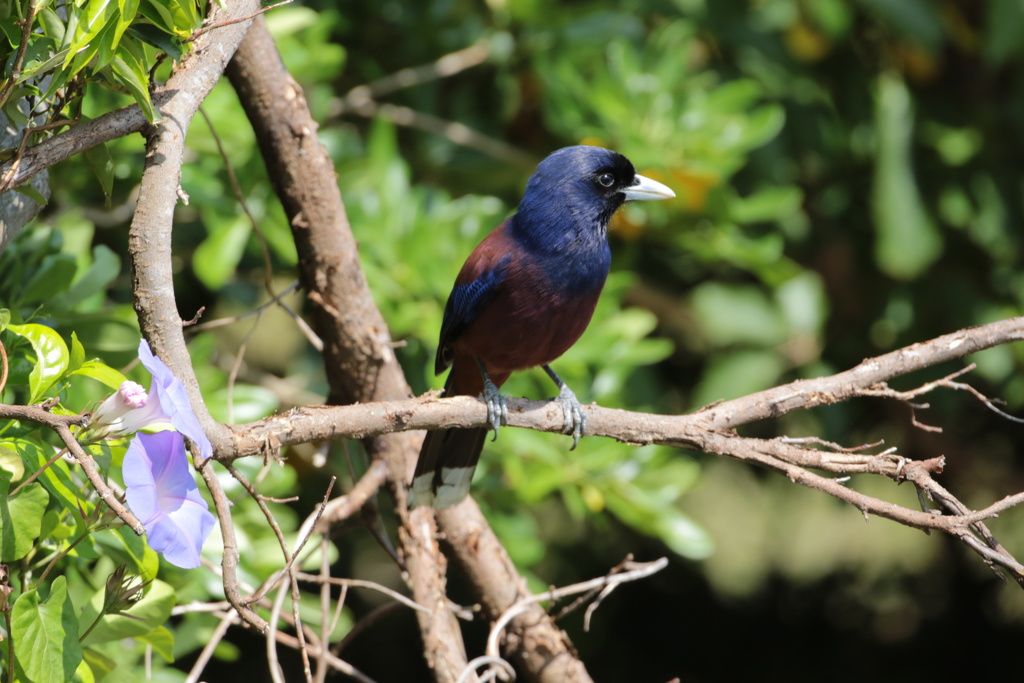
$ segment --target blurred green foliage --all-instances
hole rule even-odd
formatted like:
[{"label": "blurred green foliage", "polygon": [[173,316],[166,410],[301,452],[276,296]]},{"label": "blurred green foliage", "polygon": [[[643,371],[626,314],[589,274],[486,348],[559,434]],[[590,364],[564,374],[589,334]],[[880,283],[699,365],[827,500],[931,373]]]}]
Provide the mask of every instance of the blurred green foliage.
[{"label": "blurred green foliage", "polygon": [[[1024,308],[1020,159],[1024,153],[1024,56],[1019,39],[1024,12],[1014,0],[813,0],[640,0],[582,3],[357,0],[344,5],[313,0],[267,14],[286,63],[304,88],[335,166],[368,278],[415,392],[442,386],[430,371],[444,300],[464,256],[514,208],[530,169],[512,154],[485,153],[430,121],[455,121],[537,160],[556,147],[584,142],[614,147],[679,194],[676,201],[625,207],[612,226],[613,273],[589,330],[555,367],[585,402],[674,414],[794,379],[843,370],[872,355],[970,325],[1019,314]],[[884,521],[864,525],[858,511],[745,468],[665,449],[586,439],[571,453],[564,437],[508,429],[487,448],[473,489],[496,530],[538,589],[599,574],[631,551],[668,552],[693,560],[725,611],[766,594],[821,590],[821,606],[793,636],[854,633],[867,644],[905,643],[921,635],[963,591],[984,593],[975,617],[994,628],[1024,620],[1024,603],[1013,586],[1001,590],[962,549]],[[54,199],[43,216],[0,256],[0,301],[14,325],[46,325],[67,345],[68,365],[52,382],[34,370],[39,348],[13,327],[2,334],[13,361],[5,402],[56,395],[75,412],[102,396],[103,383],[69,381],[75,342],[113,368],[128,366],[138,339],[122,255],[142,159],[138,139],[111,142],[99,181],[81,158],[52,169]],[[295,277],[295,251],[247,122],[229,86],[219,83],[190,131],[182,184],[192,201],[176,213],[176,290],[183,319],[205,305],[213,317],[242,314],[267,301],[262,238],[279,291]],[[962,395],[935,394],[917,418],[946,430],[939,436],[916,431],[905,408],[873,400],[834,406],[744,430],[755,435],[815,435],[851,446],[883,439],[910,457],[948,456],[946,486],[978,506],[1021,488],[1021,433]],[[319,359],[286,315],[268,312],[230,327],[198,332],[190,346],[206,399],[220,419],[247,420],[326,393]],[[405,123],[361,116],[346,103],[347,91],[474,44],[488,46],[486,63],[389,93],[383,100],[418,114]],[[170,50],[197,17],[147,15],[115,41],[125,2],[101,16],[104,55]],[[61,96],[93,117],[131,99],[106,88],[120,73],[89,59],[51,64]],[[1024,409],[1024,349],[1018,344],[978,354],[974,383],[1018,414]],[[235,490],[244,579],[256,584],[280,562],[259,510]],[[302,495],[291,528],[323,492],[309,449],[293,449],[290,467],[267,469],[260,490],[271,496]],[[339,538],[338,562],[397,585],[400,579],[370,540]],[[173,629],[175,657],[200,647],[214,623],[190,614]],[[182,601],[205,598],[217,591],[163,566],[159,573]],[[586,659],[623,635],[612,617],[579,643]],[[1007,548],[1024,550],[1020,513],[1010,511],[992,526]],[[553,388],[539,371],[512,378],[508,393],[544,398]],[[34,35],[34,69],[80,38]],[[913,492],[857,477],[849,485],[912,507]],[[650,673],[722,680],[722,672],[695,653],[686,667]],[[235,198],[216,140],[220,140],[262,239]],[[10,72],[16,12],[4,17],[0,55]],[[704,637],[676,621],[689,608],[664,597],[677,637]],[[348,476],[341,449],[335,449],[326,470]],[[230,370],[243,338],[249,344],[236,382]],[[636,671],[608,665],[607,680],[631,680]],[[102,656],[127,664],[140,654],[107,650]],[[113,567],[92,549],[96,577]],[[679,586],[659,584],[657,597],[678,596]],[[901,385],[937,378],[951,365]],[[260,465],[239,462],[252,479]],[[226,642],[217,656],[238,658]]]}]

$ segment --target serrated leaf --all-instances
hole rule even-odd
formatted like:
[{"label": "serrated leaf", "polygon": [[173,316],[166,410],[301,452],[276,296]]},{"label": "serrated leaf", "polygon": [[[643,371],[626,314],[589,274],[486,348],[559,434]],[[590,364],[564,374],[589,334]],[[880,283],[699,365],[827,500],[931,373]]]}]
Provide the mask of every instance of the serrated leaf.
[{"label": "serrated leaf", "polygon": [[78,639],[79,625],[74,606],[68,597],[66,577],[59,576],[52,583],[48,595],[44,598],[38,590],[25,591],[15,602],[12,611],[12,634],[19,673],[25,680],[43,683],[67,681],[71,679],[84,656]]},{"label": "serrated leaf", "polygon": [[11,562],[24,558],[32,548],[41,528],[43,516],[49,497],[41,485],[33,483],[24,487],[13,496],[8,496],[11,481],[4,472],[0,472],[0,562]]},{"label": "serrated leaf", "polygon": [[15,334],[24,338],[32,345],[37,360],[31,371],[29,378],[30,392],[30,403],[37,403],[66,371],[70,360],[67,346],[58,333],[51,328],[37,324],[27,324],[23,325],[9,325],[8,329]]}]

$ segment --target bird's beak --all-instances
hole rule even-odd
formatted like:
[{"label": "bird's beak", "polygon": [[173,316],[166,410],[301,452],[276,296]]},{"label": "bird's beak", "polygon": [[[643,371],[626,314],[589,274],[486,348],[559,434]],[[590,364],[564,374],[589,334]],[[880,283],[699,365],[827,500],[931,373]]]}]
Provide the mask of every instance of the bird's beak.
[{"label": "bird's beak", "polygon": [[623,190],[627,200],[658,200],[674,198],[676,195],[670,188],[661,183],[641,175],[637,174],[634,179],[633,184]]}]

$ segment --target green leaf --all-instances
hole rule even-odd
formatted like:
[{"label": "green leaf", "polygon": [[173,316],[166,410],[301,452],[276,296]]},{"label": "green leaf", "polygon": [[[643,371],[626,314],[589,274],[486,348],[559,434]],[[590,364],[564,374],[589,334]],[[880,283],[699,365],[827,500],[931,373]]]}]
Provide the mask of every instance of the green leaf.
[{"label": "green leaf", "polygon": [[40,266],[28,280],[21,292],[21,301],[27,303],[44,302],[65,291],[69,288],[77,268],[74,257],[68,254],[53,254],[45,257]]},{"label": "green leaf", "polygon": [[879,79],[875,111],[878,143],[872,192],[872,206],[876,230],[875,257],[880,269],[894,278],[913,279],[925,271],[941,255],[943,240],[923,201],[914,175],[911,149],[913,130],[913,111],[910,94],[904,82],[894,75],[882,75]]},{"label": "green leaf", "polygon": [[38,13],[38,19],[43,28],[44,34],[53,39],[56,44],[63,44],[65,33],[65,24],[52,8],[47,7]]},{"label": "green leaf", "polygon": [[129,571],[140,575],[143,580],[148,580],[156,577],[159,567],[159,558],[156,552],[149,548],[144,539],[126,527],[118,527],[109,533],[97,534],[97,542],[103,546],[106,555],[112,558],[118,563],[125,563],[129,565]]},{"label": "green leaf", "polygon": [[59,576],[52,583],[47,597],[43,598],[40,590],[30,590],[24,593],[15,601],[12,612],[12,634],[18,666],[26,680],[42,683],[67,681],[71,679],[84,656],[78,639],[79,625],[74,606],[67,595],[67,582],[65,576]]},{"label": "green leaf", "polygon": [[70,53],[62,65],[67,68],[78,53],[92,44],[99,33],[107,26],[108,22],[116,20],[115,13],[116,7],[111,0],[91,0],[83,5],[81,15],[72,40]]},{"label": "green leaf", "polygon": [[[169,618],[176,601],[175,593],[169,584],[155,579],[146,590],[145,596],[124,613],[130,616],[112,615],[105,615],[84,640],[83,644],[89,646],[125,638],[139,637],[150,633],[162,626]],[[99,590],[83,611],[81,622],[83,632],[93,621],[102,609],[104,594]],[[155,639],[158,643],[161,639],[158,635]]]},{"label": "green leaf", "polygon": [[85,376],[99,381],[110,388],[116,390],[128,379],[119,371],[97,360],[90,360],[83,363],[80,368],[69,374],[73,374]]},{"label": "green leaf", "polygon": [[[70,52],[69,48],[65,48],[43,62],[38,62],[24,69],[19,77],[18,82],[22,83],[39,75],[44,74],[59,66],[63,60]],[[50,90],[53,91],[67,83],[69,75],[63,72],[54,75],[53,80],[61,84],[57,86],[50,85]]]},{"label": "green leaf", "polygon": [[145,43],[164,51],[173,61],[179,61],[185,52],[179,40],[167,32],[151,24],[138,23],[129,27],[128,34]]},{"label": "green leaf", "polygon": [[212,220],[208,220],[212,234],[195,250],[193,261],[195,273],[208,288],[216,290],[224,286],[234,273],[242,256],[251,231],[251,224],[247,217],[241,214],[234,216],[227,220],[215,218],[213,212],[206,212]]},{"label": "green leaf", "polygon": [[178,33],[183,37],[188,37],[199,24],[199,18],[196,3],[192,0],[165,0],[174,18],[174,26]]},{"label": "green leaf", "polygon": [[64,341],[56,331],[43,325],[35,324],[9,325],[8,329],[15,334],[28,340],[35,352],[37,360],[31,371],[29,379],[31,395],[29,403],[37,403],[66,371],[69,363],[69,351]]},{"label": "green leaf", "polygon": [[68,370],[68,374],[74,373],[81,367],[84,361],[85,351],[75,332],[72,332],[71,340],[72,340]]},{"label": "green leaf", "polygon": [[75,675],[73,679],[73,683],[96,683],[96,677],[89,663],[83,658],[76,670]]},{"label": "green leaf", "polygon": [[983,54],[991,67],[999,66],[1015,53],[1020,53],[1020,37],[1024,31],[1024,8],[1018,0],[993,0],[987,4],[985,35],[982,45]]},{"label": "green leaf", "polygon": [[137,17],[139,9],[140,0],[118,0],[119,14],[114,39],[115,46],[119,43],[125,31]]},{"label": "green leaf", "polygon": [[730,399],[770,387],[778,379],[785,368],[785,364],[779,354],[773,350],[753,350],[751,351],[735,351],[712,357],[707,363],[707,367],[692,397],[692,405],[699,406],[706,405],[719,400]]},{"label": "green leaf", "polygon": [[14,188],[17,192],[27,197],[40,206],[44,206],[48,203],[46,198],[35,188],[32,185],[26,184],[25,185],[21,185]]},{"label": "green leaf", "polygon": [[155,652],[165,659],[169,663],[174,662],[174,636],[172,632],[163,625],[149,632],[137,637],[137,639],[152,646]]},{"label": "green leaf", "polygon": [[[174,35],[176,32],[174,26],[174,19],[168,9],[162,3],[155,0],[142,0],[138,8],[140,13],[157,27],[167,34]],[[144,26],[143,23],[137,26]]]},{"label": "green leaf", "polygon": [[148,74],[136,57],[123,46],[117,50],[117,55],[109,62],[115,80],[126,87],[139,105],[147,119],[154,123],[160,119],[151,102],[148,86]]},{"label": "green leaf", "polygon": [[21,480],[24,475],[24,464],[20,455],[14,447],[8,444],[0,443],[0,477],[7,476],[10,482]]},{"label": "green leaf", "polygon": [[40,532],[43,516],[49,497],[41,485],[33,483],[26,486],[13,496],[8,496],[11,481],[3,470],[0,474],[0,562],[12,562],[20,559],[28,554]]},{"label": "green leaf", "polygon": [[662,539],[668,547],[681,556],[693,559],[704,559],[713,551],[713,543],[707,532],[687,516],[670,504],[661,503],[636,487],[629,485],[621,485],[615,490],[605,491],[605,498],[609,511],[631,526],[643,532]]},{"label": "green leaf", "polygon": [[115,661],[96,650],[92,648],[85,648],[83,653],[84,655],[84,660],[89,666],[94,675],[100,680],[105,680],[106,676],[113,672],[117,665]]},{"label": "green leaf", "polygon": [[75,280],[72,286],[68,290],[52,300],[50,304],[52,309],[63,310],[72,309],[83,301],[96,294],[105,291],[110,284],[116,279],[121,271],[121,261],[118,255],[105,245],[101,244],[94,247],[92,254],[93,262],[85,272]]},{"label": "green leaf", "polygon": [[[81,506],[88,515],[93,506],[86,501],[80,500],[78,494],[78,487],[73,481],[70,475],[67,464],[62,460],[58,459],[40,475],[38,480],[65,510],[76,512]],[[52,449],[46,447],[27,439],[11,439],[3,442],[16,449],[20,453],[27,470],[34,472],[40,470],[53,454]]]},{"label": "green leaf", "polygon": [[693,289],[691,296],[691,305],[702,334],[717,347],[740,343],[763,345],[778,345],[786,340],[785,326],[774,303],[770,301],[761,288],[749,285],[723,284],[716,282],[707,282]]}]

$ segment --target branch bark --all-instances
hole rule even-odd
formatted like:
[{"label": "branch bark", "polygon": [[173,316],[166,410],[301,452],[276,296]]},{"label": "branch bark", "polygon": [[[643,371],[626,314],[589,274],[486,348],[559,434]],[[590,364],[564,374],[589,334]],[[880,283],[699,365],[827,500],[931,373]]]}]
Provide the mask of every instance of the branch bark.
[{"label": "branch bark", "polygon": [[[253,126],[273,186],[288,216],[300,258],[299,269],[312,309],[313,325],[321,339],[331,403],[352,403],[411,396],[394,355],[387,326],[370,296],[329,156],[316,135],[318,126],[310,114],[302,91],[285,67],[262,18],[256,20],[226,72]],[[419,442],[413,434],[379,434],[362,439],[370,457],[387,463],[389,486],[395,494],[400,516],[399,543],[413,596],[429,611],[417,613],[427,662],[439,681],[454,681],[467,662],[457,622],[446,606],[445,560],[437,547],[435,523],[427,512],[406,513],[404,484]]]},{"label": "branch bark", "polygon": [[[202,35],[195,43],[195,49],[173,73],[163,90],[174,94],[159,102],[162,120],[148,131],[146,158],[136,210],[129,232],[129,251],[131,260],[134,304],[141,328],[154,350],[183,382],[198,420],[205,430],[216,433],[220,429],[206,409],[186,347],[173,289],[172,250],[172,229],[175,204],[183,194],[179,186],[186,131],[199,106],[216,83],[248,27],[248,20]],[[226,596],[244,620],[262,633],[267,629],[267,623],[247,606],[238,591],[235,570],[238,559],[229,507],[208,462],[196,458],[196,465],[213,493],[225,542],[222,566]],[[259,10],[259,0],[241,0],[211,7],[210,21],[214,23],[238,20]]]},{"label": "branch bark", "polygon": [[[401,399],[412,395],[396,358],[388,329],[370,294],[334,177],[333,164],[315,136],[316,127],[300,90],[284,67],[265,28],[257,21],[228,72],[255,128],[263,156],[289,219],[300,255],[300,266],[313,308],[314,325],[324,342],[324,357],[331,388],[330,402],[345,403]],[[445,559],[439,550],[434,519],[428,509],[406,510],[406,489],[420,444],[420,436],[381,433],[361,436],[370,455],[387,461],[400,524],[399,537],[412,589],[417,601],[432,610],[432,615],[418,614],[427,660],[439,681],[455,681],[467,662],[459,631],[447,608],[444,590]],[[512,631],[528,623],[534,632],[548,634],[542,640],[552,643],[551,656],[536,658],[537,668],[525,670],[536,680],[545,680],[543,668],[550,657],[575,660],[580,671],[584,671],[549,618],[538,606],[531,615],[534,621],[519,620]],[[500,545],[478,509],[473,506],[466,511],[470,523],[485,543]],[[504,551],[498,556],[502,575],[517,585],[522,581]],[[493,570],[494,566],[462,563],[466,573]],[[478,576],[478,585],[490,585],[490,579]],[[450,532],[439,517],[441,534]]]}]

